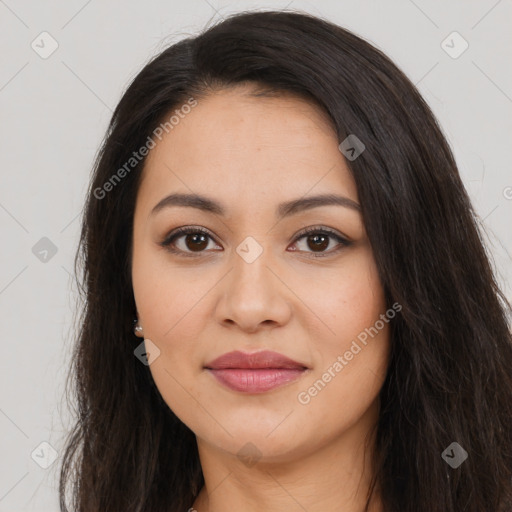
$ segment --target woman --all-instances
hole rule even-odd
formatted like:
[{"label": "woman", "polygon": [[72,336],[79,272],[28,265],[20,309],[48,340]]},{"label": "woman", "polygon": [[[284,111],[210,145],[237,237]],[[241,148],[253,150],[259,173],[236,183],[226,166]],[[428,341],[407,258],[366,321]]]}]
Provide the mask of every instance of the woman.
[{"label": "woman", "polygon": [[268,510],[343,510],[347,512],[478,512],[512,511],[512,341],[505,314],[507,304],[494,279],[479,233],[476,217],[462,183],[452,154],[430,109],[406,76],[381,52],[347,30],[310,15],[287,12],[241,13],[162,52],[139,73],[118,104],[92,176],[76,263],[82,262],[85,306],[73,364],[78,406],[76,427],[69,438],[61,473],[61,510],[66,511],[65,491],[72,483],[72,509],[82,512]]}]

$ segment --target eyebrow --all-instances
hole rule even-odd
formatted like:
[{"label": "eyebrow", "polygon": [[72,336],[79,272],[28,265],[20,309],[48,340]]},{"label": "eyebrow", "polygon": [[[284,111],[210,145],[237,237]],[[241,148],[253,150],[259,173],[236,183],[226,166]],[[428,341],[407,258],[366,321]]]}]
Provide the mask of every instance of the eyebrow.
[{"label": "eyebrow", "polygon": [[[323,194],[321,195],[310,196],[284,202],[278,205],[276,212],[276,217],[280,219],[317,207],[333,205],[346,207],[354,210],[360,212],[361,208],[359,204],[352,200],[346,197],[333,194]],[[150,213],[150,217],[163,209],[175,206],[188,207],[194,208],[221,216],[225,216],[226,212],[225,208],[217,201],[208,197],[196,194],[173,193],[165,197],[157,203]]]}]

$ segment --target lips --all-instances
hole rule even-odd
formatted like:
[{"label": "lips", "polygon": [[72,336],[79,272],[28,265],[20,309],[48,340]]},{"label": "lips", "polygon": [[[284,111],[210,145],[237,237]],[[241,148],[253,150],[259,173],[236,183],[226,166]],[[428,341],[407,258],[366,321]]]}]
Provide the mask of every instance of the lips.
[{"label": "lips", "polygon": [[306,369],[307,366],[276,352],[270,351],[262,351],[250,354],[237,351],[224,354],[205,365],[205,368],[218,370],[221,369],[263,369],[267,368],[278,369]]},{"label": "lips", "polygon": [[309,370],[307,366],[278,353],[270,351],[264,351],[248,354],[239,351],[235,351],[223,355],[205,365],[205,369],[209,371],[220,383],[234,391],[249,393],[262,393],[296,380]]}]

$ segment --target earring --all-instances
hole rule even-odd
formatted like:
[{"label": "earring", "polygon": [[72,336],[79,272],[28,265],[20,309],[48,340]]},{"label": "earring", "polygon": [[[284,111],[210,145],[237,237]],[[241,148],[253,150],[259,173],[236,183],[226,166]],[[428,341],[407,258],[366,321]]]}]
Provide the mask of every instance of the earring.
[{"label": "earring", "polygon": [[143,331],[142,327],[137,324],[138,321],[136,317],[134,321],[134,322],[136,325],[134,327],[134,332],[135,334],[140,333]]}]

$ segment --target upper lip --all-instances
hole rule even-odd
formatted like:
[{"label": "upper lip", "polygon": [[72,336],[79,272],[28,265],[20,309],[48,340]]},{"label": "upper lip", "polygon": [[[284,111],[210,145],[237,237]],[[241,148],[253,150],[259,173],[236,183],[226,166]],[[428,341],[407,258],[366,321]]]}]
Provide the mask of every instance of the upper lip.
[{"label": "upper lip", "polygon": [[263,368],[282,369],[307,369],[307,366],[299,362],[293,360],[279,353],[271,351],[266,350],[254,353],[246,353],[239,351],[235,351],[224,354],[217,358],[206,364],[204,368],[215,369],[259,369]]}]

